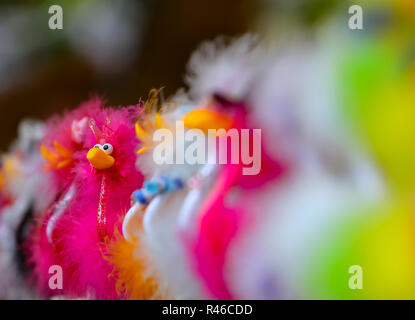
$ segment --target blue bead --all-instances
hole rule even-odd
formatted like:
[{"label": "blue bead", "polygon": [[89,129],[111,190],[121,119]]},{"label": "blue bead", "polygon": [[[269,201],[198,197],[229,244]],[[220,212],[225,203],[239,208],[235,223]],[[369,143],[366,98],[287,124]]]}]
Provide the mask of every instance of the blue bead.
[{"label": "blue bead", "polygon": [[183,181],[179,178],[175,178],[174,180],[173,178],[173,182],[175,189],[183,189],[184,187]]},{"label": "blue bead", "polygon": [[147,198],[146,198],[141,190],[138,190],[134,192],[134,197],[136,200],[138,202],[143,205],[147,204]]},{"label": "blue bead", "polygon": [[173,186],[171,180],[168,180],[166,185],[165,192],[171,192],[169,191],[173,190]]},{"label": "blue bead", "polygon": [[144,187],[148,192],[150,195],[154,195],[159,194],[161,190],[160,189],[159,183],[155,180],[150,180],[145,182],[144,183]]},{"label": "blue bead", "polygon": [[167,175],[164,175],[160,177],[160,183],[162,186],[162,190],[165,191],[166,191],[166,189],[168,185],[170,179],[169,178]]}]

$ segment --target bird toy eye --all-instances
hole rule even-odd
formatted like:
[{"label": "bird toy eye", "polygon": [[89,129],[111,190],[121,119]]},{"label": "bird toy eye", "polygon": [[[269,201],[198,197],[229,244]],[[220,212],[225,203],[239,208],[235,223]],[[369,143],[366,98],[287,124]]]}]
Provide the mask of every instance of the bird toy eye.
[{"label": "bird toy eye", "polygon": [[97,144],[93,147],[96,148],[102,149],[102,146],[99,144]]},{"label": "bird toy eye", "polygon": [[113,146],[112,145],[107,143],[108,144],[104,144],[102,147],[102,150],[107,154],[112,154],[113,150]]}]

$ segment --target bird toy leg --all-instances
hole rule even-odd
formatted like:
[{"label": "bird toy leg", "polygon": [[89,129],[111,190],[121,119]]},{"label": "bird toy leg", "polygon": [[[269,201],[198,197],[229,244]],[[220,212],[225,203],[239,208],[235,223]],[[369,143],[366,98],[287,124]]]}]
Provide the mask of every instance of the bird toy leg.
[{"label": "bird toy leg", "polygon": [[99,202],[97,214],[97,230],[98,236],[101,242],[105,242],[107,237],[107,227],[106,206],[107,188],[106,179],[105,175],[103,175],[101,184]]}]

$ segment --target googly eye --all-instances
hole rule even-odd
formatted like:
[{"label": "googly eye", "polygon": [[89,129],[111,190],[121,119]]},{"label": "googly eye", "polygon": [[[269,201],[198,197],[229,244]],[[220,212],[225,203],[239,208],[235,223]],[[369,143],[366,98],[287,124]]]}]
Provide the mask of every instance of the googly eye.
[{"label": "googly eye", "polygon": [[102,150],[107,154],[111,154],[113,151],[113,146],[110,144],[107,143],[102,146]]},{"label": "googly eye", "polygon": [[98,144],[97,144],[93,147],[96,148],[102,149],[102,145]]}]

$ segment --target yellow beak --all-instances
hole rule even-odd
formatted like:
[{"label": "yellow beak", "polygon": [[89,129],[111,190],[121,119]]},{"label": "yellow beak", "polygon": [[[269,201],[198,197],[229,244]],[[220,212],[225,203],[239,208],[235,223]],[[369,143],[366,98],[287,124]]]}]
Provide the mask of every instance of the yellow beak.
[{"label": "yellow beak", "polygon": [[115,160],[112,156],[107,154],[102,150],[94,147],[94,148],[90,149],[87,155],[88,160],[95,169],[101,170],[110,168],[114,165],[115,161]]}]

